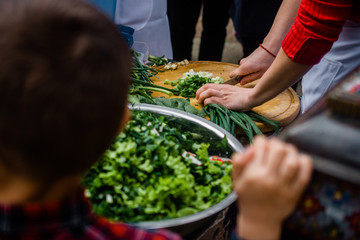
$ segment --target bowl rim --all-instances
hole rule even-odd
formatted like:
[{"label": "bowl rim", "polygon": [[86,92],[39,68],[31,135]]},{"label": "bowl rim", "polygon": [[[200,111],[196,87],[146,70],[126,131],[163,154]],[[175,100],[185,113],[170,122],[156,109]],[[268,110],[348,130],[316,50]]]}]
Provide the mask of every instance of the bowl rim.
[{"label": "bowl rim", "polygon": [[[146,111],[168,116],[179,117],[195,123],[212,131],[219,137],[223,137],[226,135],[228,142],[229,146],[236,152],[241,152],[245,149],[240,142],[230,133],[225,130],[219,126],[204,118],[182,111],[172,108],[149,104],[137,104],[129,104],[129,109],[133,110],[137,110]],[[175,227],[199,221],[206,218],[218,213],[235,202],[237,198],[236,194],[232,191],[230,194],[221,201],[207,209],[201,211],[197,213],[182,217],[163,220],[155,221],[148,221],[135,223],[131,223],[131,224],[141,228],[150,229],[168,228]]]}]

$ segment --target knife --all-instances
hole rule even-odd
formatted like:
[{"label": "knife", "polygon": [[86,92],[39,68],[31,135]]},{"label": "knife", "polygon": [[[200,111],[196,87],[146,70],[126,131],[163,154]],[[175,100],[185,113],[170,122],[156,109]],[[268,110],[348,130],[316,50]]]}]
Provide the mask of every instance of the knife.
[{"label": "knife", "polygon": [[238,75],[236,76],[235,76],[231,78],[230,79],[223,82],[222,84],[235,85],[239,83],[243,77],[244,76],[240,76]]}]

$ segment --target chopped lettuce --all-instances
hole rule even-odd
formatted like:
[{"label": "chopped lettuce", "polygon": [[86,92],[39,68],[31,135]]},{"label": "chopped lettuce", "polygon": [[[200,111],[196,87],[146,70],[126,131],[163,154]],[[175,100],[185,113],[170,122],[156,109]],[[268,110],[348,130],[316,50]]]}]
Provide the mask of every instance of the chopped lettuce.
[{"label": "chopped lettuce", "polygon": [[[150,221],[181,217],[206,209],[224,199],[232,190],[231,174],[232,164],[209,161],[208,154],[209,143],[195,142],[192,134],[188,132],[181,132],[175,128],[171,128],[162,117],[155,116],[149,112],[134,111],[132,119],[123,132],[119,135],[99,161],[89,169],[83,180],[87,195],[90,199],[95,213],[113,220],[128,222]],[[202,161],[201,165],[194,164],[190,158],[181,156],[184,151],[196,153],[196,158]]]}]

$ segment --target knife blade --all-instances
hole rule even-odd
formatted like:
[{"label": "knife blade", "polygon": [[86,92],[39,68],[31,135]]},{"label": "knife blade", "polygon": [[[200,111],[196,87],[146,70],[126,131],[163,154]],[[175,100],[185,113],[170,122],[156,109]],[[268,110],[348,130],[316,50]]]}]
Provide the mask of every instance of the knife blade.
[{"label": "knife blade", "polygon": [[235,76],[231,78],[230,79],[223,82],[222,84],[235,85],[239,83],[243,77],[244,76],[240,76],[238,75],[236,76]]}]

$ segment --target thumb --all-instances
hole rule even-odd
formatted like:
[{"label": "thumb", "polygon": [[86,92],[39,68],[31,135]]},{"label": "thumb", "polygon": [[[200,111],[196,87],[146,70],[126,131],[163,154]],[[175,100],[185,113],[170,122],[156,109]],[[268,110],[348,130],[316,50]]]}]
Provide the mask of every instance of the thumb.
[{"label": "thumb", "polygon": [[243,153],[237,153],[232,156],[233,164],[233,179],[235,179],[239,177],[240,176],[247,165],[253,158],[255,154],[254,148],[251,145],[250,147],[246,149]]},{"label": "thumb", "polygon": [[240,65],[239,67],[232,71],[229,75],[230,77],[239,76],[243,76],[243,78],[242,83],[245,77],[246,78],[247,78],[249,82],[250,82],[257,79],[259,76],[258,71],[255,69],[251,68],[246,65]]},{"label": "thumb", "polygon": [[237,68],[231,72],[230,72],[229,76],[232,77],[238,76],[242,75],[241,72],[242,74],[241,67],[239,67]]}]

